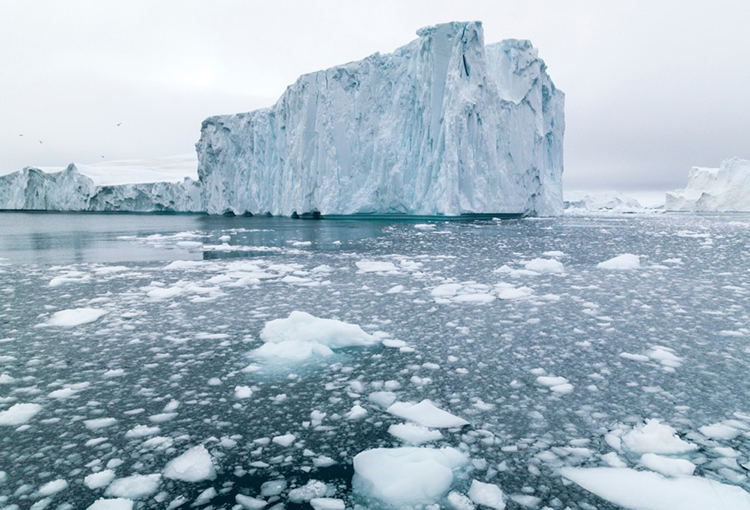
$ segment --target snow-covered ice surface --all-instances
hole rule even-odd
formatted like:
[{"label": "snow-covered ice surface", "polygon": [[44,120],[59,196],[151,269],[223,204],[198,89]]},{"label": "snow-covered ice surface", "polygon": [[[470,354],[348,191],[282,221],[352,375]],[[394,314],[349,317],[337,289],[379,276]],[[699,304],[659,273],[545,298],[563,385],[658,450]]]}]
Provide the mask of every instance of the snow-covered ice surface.
[{"label": "snow-covered ice surface", "polygon": [[[670,214],[463,222],[438,222],[344,221],[307,222],[278,218],[110,215],[72,215],[0,213],[0,506],[70,508],[185,508],[197,503],[216,508],[312,508],[383,508],[434,503],[446,508],[472,508],[472,499],[499,507],[662,510],[677,508],[748,509],[750,454],[750,216]],[[330,355],[273,364],[252,354],[269,341],[286,341],[288,333],[330,348]],[[58,312],[89,309],[107,312],[66,327],[48,325]],[[603,269],[597,265],[625,254],[637,255],[639,263],[626,270]],[[294,311],[305,312],[307,322],[287,321]],[[362,458],[355,483],[354,458]]]},{"label": "snow-covered ice surface", "polygon": [[722,162],[719,168],[694,167],[690,169],[686,188],[666,193],[666,209],[677,211],[714,212],[750,211],[750,161],[739,158],[732,158]]}]

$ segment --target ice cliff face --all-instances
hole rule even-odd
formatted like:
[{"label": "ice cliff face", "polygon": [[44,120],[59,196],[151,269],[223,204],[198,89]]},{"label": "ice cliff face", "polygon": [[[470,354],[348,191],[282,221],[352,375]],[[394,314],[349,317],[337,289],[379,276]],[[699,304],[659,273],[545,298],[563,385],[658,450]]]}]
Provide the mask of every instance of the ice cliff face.
[{"label": "ice cliff face", "polygon": [[176,212],[199,212],[203,210],[200,183],[186,177],[182,182],[163,182],[126,184],[106,186],[97,186],[91,178],[82,174],[74,164],[70,164],[64,171],[53,173],[48,173],[36,168],[28,167],[20,171],[0,177],[0,209],[9,210],[87,211]]},{"label": "ice cliff face", "polygon": [[687,186],[683,189],[666,193],[666,210],[705,212],[750,212],[750,161],[739,158],[732,158],[722,162],[719,168],[709,168],[693,167],[689,172]]},{"label": "ice cliff face", "polygon": [[247,113],[212,117],[204,121],[197,148],[204,205],[208,213],[271,213],[279,216],[314,211],[327,214],[392,213],[431,215],[458,215],[466,213],[516,213],[536,215],[559,215],[563,208],[561,179],[563,168],[564,94],[556,89],[529,41],[508,40],[485,46],[481,22],[453,23],[419,29],[419,38],[387,55],[375,54],[366,59],[301,76],[272,107]]}]

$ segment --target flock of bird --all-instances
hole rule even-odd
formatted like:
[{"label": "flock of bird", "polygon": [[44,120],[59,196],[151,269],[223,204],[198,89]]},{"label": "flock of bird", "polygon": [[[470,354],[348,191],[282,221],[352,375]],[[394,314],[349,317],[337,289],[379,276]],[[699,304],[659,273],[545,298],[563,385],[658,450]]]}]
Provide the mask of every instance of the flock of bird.
[{"label": "flock of bird", "polygon": [[[122,123],[123,122],[120,122],[115,125],[118,127],[120,127]],[[38,140],[39,144],[43,144],[44,143],[42,140]],[[17,136],[22,137],[25,135],[22,133]],[[105,156],[102,155],[101,158],[104,159],[105,159]]]}]

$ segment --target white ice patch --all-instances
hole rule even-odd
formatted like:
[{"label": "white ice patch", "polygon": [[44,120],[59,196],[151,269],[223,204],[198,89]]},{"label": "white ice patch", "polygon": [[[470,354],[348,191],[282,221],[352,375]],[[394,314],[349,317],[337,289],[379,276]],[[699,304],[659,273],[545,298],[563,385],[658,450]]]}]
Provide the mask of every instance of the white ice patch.
[{"label": "white ice patch", "polygon": [[443,436],[440,431],[428,428],[420,425],[409,423],[405,423],[403,424],[393,424],[388,429],[388,433],[406,443],[414,445],[419,445],[427,442],[439,440],[443,438]]},{"label": "white ice patch", "polygon": [[197,482],[214,479],[216,474],[211,455],[202,444],[189,449],[181,455],[171,460],[166,466],[164,470],[164,474],[165,478],[190,482]]},{"label": "white ice patch", "polygon": [[437,407],[430,400],[424,400],[417,404],[406,402],[398,402],[391,405],[386,411],[391,414],[427,427],[436,428],[447,428],[462,427],[469,424],[469,422]]},{"label": "white ice patch", "polygon": [[552,391],[557,393],[564,394],[569,393],[573,391],[573,386],[566,378],[557,376],[540,376],[535,380],[539,384],[548,387]]},{"label": "white ice patch", "polygon": [[467,463],[468,459],[464,454],[453,448],[436,449],[412,447],[390,448],[380,448],[364,451],[354,457],[355,478],[354,482],[356,489],[365,495],[393,505],[409,505],[434,503],[442,497],[450,488],[454,480],[454,471]]},{"label": "white ice patch", "polygon": [[108,487],[105,493],[108,496],[113,496],[117,498],[138,499],[145,498],[152,494],[157,490],[161,480],[161,474],[153,474],[145,475],[138,474],[114,480]]},{"label": "white ice patch", "polygon": [[364,332],[358,325],[350,324],[335,320],[318,318],[304,312],[293,311],[287,319],[278,319],[267,322],[260,335],[265,344],[259,348],[253,351],[253,355],[261,358],[294,361],[302,361],[315,355],[324,356],[329,356],[333,354],[332,349],[354,346],[370,346],[379,342],[378,338]]},{"label": "white ice patch", "polygon": [[697,445],[685,441],[678,437],[675,430],[668,425],[662,423],[657,419],[649,419],[643,424],[637,425],[622,438],[622,442],[627,449],[635,453],[652,453],[669,455],[686,453],[698,449]]},{"label": "white ice patch", "polygon": [[84,483],[88,488],[93,490],[106,487],[115,479],[115,474],[114,470],[110,469],[105,469],[105,470],[95,473],[88,475],[84,478]]},{"label": "white ice patch", "polygon": [[90,505],[86,510],[132,510],[134,503],[132,500],[121,498],[100,498]]},{"label": "white ice patch", "polygon": [[473,480],[468,494],[469,498],[476,504],[496,510],[504,510],[506,506],[503,491],[496,485],[488,483],[484,483],[477,480]]},{"label": "white ice patch", "polygon": [[672,477],[677,476],[691,476],[694,472],[695,468],[695,464],[685,459],[679,459],[667,457],[651,453],[647,453],[642,456],[640,461],[643,466],[653,471],[659,472],[663,475]]},{"label": "white ice patch", "polygon": [[399,271],[398,267],[391,262],[385,261],[369,261],[363,260],[355,262],[359,273],[368,273],[372,272],[377,273],[398,273]]},{"label": "white ice patch", "polygon": [[638,269],[641,267],[640,260],[640,256],[632,254],[623,254],[600,263],[596,267],[607,270],[627,270]]},{"label": "white ice patch", "polygon": [[712,480],[692,476],[673,478],[666,478],[656,473],[625,468],[577,468],[567,467],[560,470],[561,475],[600,497],[612,503],[629,509],[646,510],[705,510],[709,509],[724,510],[750,510],[750,494],[739,487],[723,484]]},{"label": "white ice patch", "polygon": [[535,258],[525,263],[524,267],[527,270],[542,274],[558,274],[564,272],[564,267],[562,263],[556,260],[552,259]]},{"label": "white ice patch", "polygon": [[75,309],[69,309],[56,312],[44,323],[38,326],[63,327],[73,327],[94,322],[109,312],[105,310],[90,308],[77,308]]},{"label": "white ice patch", "polygon": [[25,424],[41,411],[42,407],[41,405],[29,403],[19,403],[14,405],[4,411],[0,411],[0,426],[16,426]]}]

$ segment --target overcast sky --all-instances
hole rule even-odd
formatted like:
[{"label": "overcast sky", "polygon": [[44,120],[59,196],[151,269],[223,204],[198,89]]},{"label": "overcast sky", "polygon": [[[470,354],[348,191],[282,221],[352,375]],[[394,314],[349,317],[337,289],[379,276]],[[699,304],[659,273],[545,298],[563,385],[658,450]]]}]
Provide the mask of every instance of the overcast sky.
[{"label": "overcast sky", "polygon": [[165,156],[193,152],[203,118],[215,114],[247,111],[272,104],[300,74],[359,59],[377,51],[389,52],[413,39],[419,27],[452,20],[483,20],[486,43],[508,38],[530,39],[546,62],[552,79],[566,94],[565,189],[665,190],[683,186],[689,166],[718,166],[720,160],[736,155],[750,159],[750,0],[604,1],[600,0],[496,1],[333,0],[325,1],[159,1],[52,1],[2,0],[0,10],[0,174],[31,165],[62,166],[70,162],[89,163],[103,160]]}]

